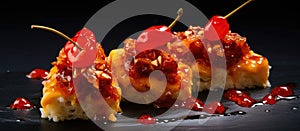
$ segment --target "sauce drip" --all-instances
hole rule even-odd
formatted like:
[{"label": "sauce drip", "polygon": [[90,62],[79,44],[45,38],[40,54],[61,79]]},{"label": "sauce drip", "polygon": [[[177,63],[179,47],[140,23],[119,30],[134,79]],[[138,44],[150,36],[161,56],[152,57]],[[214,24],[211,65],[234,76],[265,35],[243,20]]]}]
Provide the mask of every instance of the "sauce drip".
[{"label": "sauce drip", "polygon": [[38,68],[33,70],[28,74],[26,76],[27,78],[36,79],[45,79],[48,75],[49,72],[48,71],[43,69],[38,69]]},{"label": "sauce drip", "polygon": [[287,83],[277,86],[276,86],[271,90],[269,94],[265,95],[261,100],[256,100],[250,96],[250,95],[248,92],[234,89],[229,90],[225,92],[224,97],[229,100],[234,102],[240,106],[245,107],[254,107],[258,105],[268,104],[271,105],[275,104],[278,100],[287,100],[294,99],[297,97],[293,96],[293,88],[297,86],[296,85],[295,83]]},{"label": "sauce drip", "polygon": [[243,107],[251,107],[255,102],[255,101],[247,92],[234,89],[229,89],[231,90],[226,91],[224,95],[224,97],[231,101],[232,101],[239,105]]},{"label": "sauce drip", "polygon": [[156,119],[153,117],[147,114],[143,114],[145,115],[141,115],[137,120],[138,123],[145,124],[155,124],[156,123]]},{"label": "sauce drip", "polygon": [[28,100],[24,98],[20,97],[19,98],[15,98],[17,99],[13,102],[14,103],[10,105],[10,108],[13,109],[30,109],[34,108],[34,105]]},{"label": "sauce drip", "polygon": [[218,102],[212,102],[208,104],[207,104],[204,109],[204,111],[210,114],[224,114],[226,112],[227,108],[228,107],[225,107],[222,103]]}]

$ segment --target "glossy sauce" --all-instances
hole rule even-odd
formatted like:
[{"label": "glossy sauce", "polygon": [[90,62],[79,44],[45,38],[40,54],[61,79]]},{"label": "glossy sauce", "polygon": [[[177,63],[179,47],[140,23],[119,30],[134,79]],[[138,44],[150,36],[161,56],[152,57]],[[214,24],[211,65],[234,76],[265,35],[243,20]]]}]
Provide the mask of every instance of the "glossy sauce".
[{"label": "glossy sauce", "polygon": [[231,90],[226,91],[224,95],[225,98],[236,103],[237,104],[243,107],[250,107],[256,102],[247,92],[234,89],[229,89]]},{"label": "glossy sauce", "polygon": [[32,79],[44,79],[48,76],[49,72],[48,71],[43,69],[38,69],[38,68],[33,70],[28,74],[25,76]]},{"label": "glossy sauce", "polygon": [[[217,44],[210,41],[202,40],[200,35],[194,34],[192,34],[199,31],[193,31],[195,30],[189,28],[188,31],[184,32],[179,32],[176,34],[178,38],[184,42],[190,49],[196,60],[208,66],[210,66],[210,61],[208,60],[213,58],[211,58],[207,57],[210,56],[214,58],[212,59],[218,59],[223,58],[225,53],[227,67],[228,69],[232,68],[235,64],[239,62],[243,57],[244,56],[250,52],[250,48],[248,44],[246,42],[246,38],[239,35],[240,34],[234,33],[227,33],[225,37],[221,41],[222,47]],[[190,33],[185,33],[187,32],[192,32]]]},{"label": "glossy sauce", "polygon": [[16,98],[15,100],[10,106],[11,109],[31,109],[35,107],[30,101],[22,97],[18,97],[20,98]]},{"label": "glossy sauce", "polygon": [[183,101],[179,101],[181,102],[175,104],[174,107],[178,107],[183,108],[191,109],[195,111],[202,111],[204,107],[204,104],[200,99],[191,97]]},{"label": "glossy sauce", "polygon": [[155,124],[156,123],[156,119],[153,117],[147,114],[143,114],[145,115],[141,115],[137,120],[138,123],[145,124]]},{"label": "glossy sauce", "polygon": [[211,114],[224,114],[226,112],[227,108],[228,107],[225,107],[222,103],[218,102],[211,102],[209,103],[205,106],[205,107],[203,111],[208,113]]},{"label": "glossy sauce", "polygon": [[274,87],[269,94],[265,95],[261,100],[256,100],[250,96],[250,95],[248,92],[234,89],[229,90],[225,92],[224,97],[229,100],[234,102],[240,106],[245,107],[254,107],[258,105],[265,104],[273,105],[274,104],[279,100],[288,99],[295,99],[296,97],[297,96],[293,96],[293,88],[297,86],[296,85],[295,83],[288,83],[284,84],[277,86]]},{"label": "glossy sauce", "polygon": [[269,105],[275,104],[278,100],[285,99],[292,99],[296,98],[291,95],[295,94],[293,92],[293,88],[297,86],[296,85],[295,83],[287,83],[282,85],[276,86],[274,87],[269,94],[268,94],[260,101],[265,104],[271,104]]},{"label": "glossy sauce", "polygon": [[165,75],[167,79],[168,83],[173,84],[179,81],[176,78],[178,77],[173,77],[177,75],[178,68],[178,64],[177,63],[172,56],[169,55],[165,52],[161,50],[151,49],[152,50],[147,50],[142,52],[135,56],[134,60],[132,61],[131,62],[129,72],[129,76],[135,79],[141,78],[144,77],[149,77],[150,73],[154,71],[154,70],[158,70],[162,71]]}]

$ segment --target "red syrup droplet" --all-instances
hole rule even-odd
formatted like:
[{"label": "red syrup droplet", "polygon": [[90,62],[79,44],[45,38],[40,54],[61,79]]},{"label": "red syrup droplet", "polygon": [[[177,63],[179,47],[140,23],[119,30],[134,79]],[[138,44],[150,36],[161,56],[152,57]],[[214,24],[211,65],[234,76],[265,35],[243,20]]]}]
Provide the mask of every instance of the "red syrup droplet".
[{"label": "red syrup droplet", "polygon": [[38,68],[33,70],[28,74],[26,76],[27,78],[36,79],[45,79],[48,75],[49,72],[48,71],[43,69],[38,69]]},{"label": "red syrup droplet", "polygon": [[13,103],[13,104],[10,105],[10,108],[13,109],[29,109],[34,108],[34,105],[28,100],[24,98],[20,97],[16,99]]},{"label": "red syrup droplet", "polygon": [[137,122],[141,123],[142,124],[155,124],[156,122],[155,118],[147,114],[143,114],[145,115],[141,115],[137,120]]},{"label": "red syrup droplet", "polygon": [[191,109],[195,111],[202,111],[204,107],[204,104],[200,99],[191,97],[189,98],[188,98],[185,100],[181,102],[181,107],[188,108],[186,109]]},{"label": "red syrup droplet", "polygon": [[226,91],[224,95],[224,97],[231,101],[232,101],[239,105],[243,107],[250,107],[256,102],[247,92],[234,89],[229,89],[231,90]]},{"label": "red syrup droplet", "polygon": [[297,97],[293,96],[294,93],[293,88],[297,86],[296,85],[295,83],[288,83],[284,84],[281,84],[283,85],[276,86],[272,89],[270,93],[263,97],[264,98],[260,101],[265,104],[270,104],[270,105],[274,104],[279,100],[283,99],[288,100],[294,99]]},{"label": "red syrup droplet", "polygon": [[266,104],[270,104],[271,105],[276,103],[277,102],[276,97],[275,95],[270,94],[266,95],[262,100],[262,103]]},{"label": "red syrup droplet", "polygon": [[293,94],[293,88],[296,87],[296,84],[290,83],[286,83],[288,84],[282,84],[284,85],[277,86],[272,89],[270,94],[273,95],[278,95],[284,97],[292,96]]},{"label": "red syrup droplet", "polygon": [[205,106],[204,107],[203,111],[211,114],[223,114],[225,113],[227,109],[222,103],[218,102],[212,102],[210,103]]}]

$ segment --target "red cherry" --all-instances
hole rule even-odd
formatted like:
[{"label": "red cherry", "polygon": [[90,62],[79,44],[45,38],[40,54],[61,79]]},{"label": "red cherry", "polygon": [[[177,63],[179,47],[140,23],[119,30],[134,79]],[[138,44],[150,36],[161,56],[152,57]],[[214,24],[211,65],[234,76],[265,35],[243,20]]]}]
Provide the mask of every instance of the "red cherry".
[{"label": "red cherry", "polygon": [[154,49],[163,45],[170,41],[172,38],[172,33],[170,29],[166,26],[153,26],[147,29],[143,32],[140,35],[137,39],[136,44],[136,50],[139,52],[144,51],[142,50]]},{"label": "red cherry", "polygon": [[171,28],[176,24],[183,13],[183,9],[181,7],[177,12],[178,15],[176,19],[168,26],[161,25],[155,26],[151,26],[141,33],[137,39],[135,47],[137,52],[138,53],[145,50],[154,49],[166,44],[168,42],[172,39],[172,35]]},{"label": "red cherry", "polygon": [[225,113],[227,109],[222,103],[218,102],[212,102],[210,103],[203,107],[205,108],[203,110],[208,113],[213,114],[223,114]]},{"label": "red cherry", "polygon": [[145,114],[141,116],[137,119],[137,123],[138,122],[142,124],[155,124],[156,122],[155,118],[154,118],[151,116],[147,114]]},{"label": "red cherry", "polygon": [[229,25],[227,21],[227,18],[246,5],[252,1],[254,0],[249,0],[247,1],[225,16],[219,16],[217,15],[212,17],[208,23],[206,25],[204,29],[204,37],[209,40],[212,41],[220,40],[221,39],[225,38],[225,37],[229,30]]},{"label": "red cherry", "polygon": [[82,50],[78,49],[78,47],[71,42],[69,40],[66,44],[64,49],[66,54],[67,54],[68,59],[74,67],[85,67],[90,65],[93,64],[93,63],[96,58],[97,49],[96,44],[96,40],[94,35],[93,32],[86,28],[81,29],[83,30],[78,31],[74,37],[73,36],[72,40],[78,43],[81,48],[82,46]]},{"label": "red cherry", "polygon": [[285,85],[280,85],[282,86],[277,86],[272,89],[270,94],[274,95],[274,96],[278,95],[283,97],[287,97],[293,95],[293,91],[292,87]]},{"label": "red cherry", "polygon": [[14,103],[10,105],[10,108],[13,109],[30,109],[34,107],[34,105],[28,100],[24,98],[18,97],[20,98],[18,98],[13,102]]},{"label": "red cherry", "polygon": [[84,67],[89,66],[94,63],[95,58],[97,53],[96,40],[94,35],[93,32],[86,28],[84,28],[76,33],[76,34],[72,39],[64,34],[54,29],[49,27],[36,25],[32,25],[31,28],[36,28],[46,30],[55,33],[60,36],[68,40],[64,48],[64,50],[67,55],[69,61],[72,66],[72,63],[74,67]]},{"label": "red cherry", "polygon": [[45,79],[48,75],[49,72],[48,71],[43,69],[38,69],[39,68],[32,70],[28,75],[27,73],[26,77],[34,79]]},{"label": "red cherry", "polygon": [[275,95],[269,94],[267,95],[262,99],[262,103],[269,104],[271,105],[276,103],[277,102],[276,97]]},{"label": "red cherry", "polygon": [[213,16],[210,20],[206,25],[204,29],[204,37],[209,40],[211,41],[215,41],[221,39],[223,39],[228,32],[229,30],[229,25],[225,17],[219,16]]}]

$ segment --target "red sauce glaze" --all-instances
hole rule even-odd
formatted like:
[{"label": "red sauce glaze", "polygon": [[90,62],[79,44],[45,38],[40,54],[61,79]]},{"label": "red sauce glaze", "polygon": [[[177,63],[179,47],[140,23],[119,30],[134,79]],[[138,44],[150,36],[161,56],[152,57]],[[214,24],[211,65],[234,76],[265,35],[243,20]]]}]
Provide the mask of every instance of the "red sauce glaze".
[{"label": "red sauce glaze", "polygon": [[137,120],[137,122],[141,123],[142,124],[155,124],[156,122],[155,118],[147,114],[143,114],[145,115],[141,115]]},{"label": "red sauce glaze", "polygon": [[250,49],[250,48],[246,42],[246,38],[244,37],[239,36],[237,33],[228,33],[225,38],[221,40],[222,42],[223,47],[225,51],[226,61],[228,67],[232,67],[233,66],[247,54],[249,53]]},{"label": "red sauce glaze", "polygon": [[131,61],[130,66],[129,72],[129,76],[136,79],[143,77],[149,77],[150,73],[154,71],[154,70],[158,70],[162,71],[165,75],[167,79],[167,81],[171,84],[175,83],[178,81],[175,76],[177,76],[178,66],[177,62],[174,60],[172,56],[165,52],[161,50],[151,49],[152,50],[147,50],[142,52],[135,56],[134,60]]},{"label": "red sauce glaze", "polygon": [[192,97],[190,97],[185,100],[179,102],[179,104],[174,105],[177,107],[181,107],[194,110],[195,111],[202,111],[204,107],[204,104],[200,99]]},{"label": "red sauce glaze", "polygon": [[278,86],[277,86],[272,89],[270,94],[275,95],[277,95],[285,97],[293,95],[293,90],[292,88],[296,86],[296,85],[292,83],[287,83],[289,84],[285,84]]},{"label": "red sauce glaze", "polygon": [[68,69],[61,69],[56,78],[57,80],[57,84],[58,84],[60,88],[55,88],[58,89],[63,92],[67,94],[72,95],[75,93],[74,85],[72,81],[73,81],[72,74],[72,70]]},{"label": "red sauce glaze", "polygon": [[[224,93],[224,97],[229,100],[234,102],[240,106],[245,107],[251,107],[255,104],[259,102],[266,104],[270,104],[271,105],[276,103],[280,98],[281,97],[288,97],[293,95],[293,88],[297,86],[296,85],[295,83],[289,83],[277,86],[276,86],[271,90],[272,91],[260,100],[255,100],[255,99],[251,97],[249,93],[243,90],[232,89],[228,90]],[[223,114],[226,112],[227,108],[219,102],[212,102],[204,106],[203,102],[200,100],[196,98],[189,98],[175,105],[178,107],[183,107],[197,111],[203,111],[212,114]]]},{"label": "red sauce glaze", "polygon": [[282,85],[276,86],[272,89],[270,93],[263,97],[262,102],[262,103],[269,104],[271,105],[276,103],[278,99],[279,96],[284,97],[288,97],[293,95],[293,88],[297,86],[296,85],[295,83],[286,83],[288,84],[284,84]]},{"label": "red sauce glaze", "polygon": [[113,81],[112,80],[112,76],[110,64],[106,61],[106,56],[104,50],[101,45],[102,44],[97,44],[97,57],[95,61],[94,60],[96,72],[95,70],[94,72],[92,73],[96,75],[99,86],[99,90],[102,95],[105,99],[112,99],[115,101],[119,100],[121,96],[118,93],[117,88],[112,85]]},{"label": "red sauce glaze", "polygon": [[29,109],[34,108],[34,105],[28,100],[24,98],[20,97],[19,98],[15,98],[17,99],[13,102],[14,103],[10,105],[10,108],[13,109]]},{"label": "red sauce glaze", "polygon": [[232,101],[239,105],[243,107],[250,107],[254,104],[258,102],[261,102],[265,104],[269,104],[271,105],[276,103],[280,98],[281,97],[288,97],[293,95],[293,88],[297,86],[296,85],[295,83],[288,83],[282,85],[276,86],[272,89],[270,93],[266,95],[260,100],[256,100],[252,98],[248,92],[234,89],[227,90],[224,95],[224,97],[231,101]]},{"label": "red sauce glaze", "polygon": [[226,91],[224,95],[224,97],[228,99],[229,100],[230,100],[243,107],[250,107],[256,102],[247,92],[234,89],[229,89],[231,90]]},{"label": "red sauce glaze", "polygon": [[262,100],[262,103],[266,104],[270,104],[271,105],[276,103],[277,102],[276,97],[275,95],[269,94],[265,96],[264,96]]},{"label": "red sauce glaze", "polygon": [[211,114],[223,114],[225,113],[227,109],[222,103],[218,102],[212,102],[210,103],[209,103],[205,106],[204,107],[203,111]]},{"label": "red sauce glaze", "polygon": [[204,103],[200,100],[198,99],[197,98],[192,108],[192,110],[198,111],[202,111],[204,107]]},{"label": "red sauce glaze", "polygon": [[109,98],[115,100],[115,101],[119,99],[120,97],[118,93],[116,88],[112,86],[104,86],[106,87],[101,87],[99,88],[100,92],[104,98]]},{"label": "red sauce glaze", "polygon": [[201,40],[199,39],[198,39],[194,41],[190,43],[190,44],[189,48],[193,55],[194,55],[195,59],[197,62],[201,62],[201,64],[205,64],[206,66],[210,66],[210,63],[208,54],[207,50],[204,46]]},{"label": "red sauce glaze", "polygon": [[[46,80],[42,82],[46,82],[51,85],[54,84],[56,85],[54,89],[53,87],[53,90],[58,91],[66,95],[71,95],[75,94],[75,92],[72,75],[72,68],[63,49],[59,52],[59,56],[57,57],[57,61],[52,62],[51,64],[55,67],[57,67],[57,70],[52,70],[56,73],[54,74],[50,72],[50,75],[55,75],[55,77],[51,76]],[[52,79],[56,79],[57,80],[52,80]]]},{"label": "red sauce glaze", "polygon": [[[220,54],[225,54],[227,66],[227,68],[230,68],[240,61],[245,55],[249,53],[250,49],[250,48],[246,42],[246,38],[240,36],[236,33],[227,33],[225,37],[226,38],[221,39],[221,42],[222,46],[218,46],[220,45],[211,41],[203,40],[196,36],[198,35],[193,34],[189,36],[186,36],[185,32],[179,32],[178,34],[177,32],[177,37],[181,40],[186,42],[187,45],[190,49],[196,60],[202,62],[206,65],[210,66],[210,59],[219,59],[223,57],[225,57],[217,53],[221,51],[224,49],[224,53]],[[189,29],[190,32],[193,29]],[[211,58],[207,57],[209,56],[213,58]]]},{"label": "red sauce glaze", "polygon": [[48,75],[49,72],[46,70],[37,68],[37,69],[32,70],[29,74],[26,75],[26,77],[34,79],[45,79]]}]

